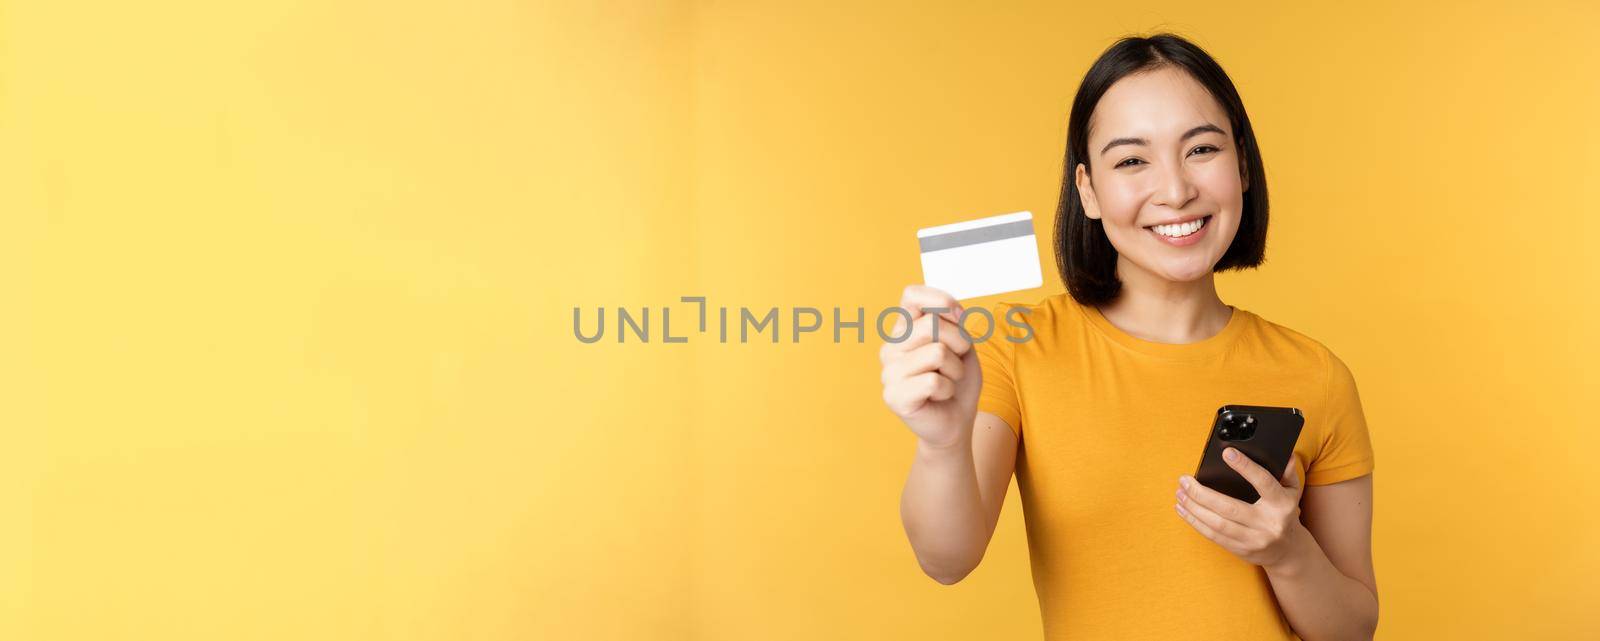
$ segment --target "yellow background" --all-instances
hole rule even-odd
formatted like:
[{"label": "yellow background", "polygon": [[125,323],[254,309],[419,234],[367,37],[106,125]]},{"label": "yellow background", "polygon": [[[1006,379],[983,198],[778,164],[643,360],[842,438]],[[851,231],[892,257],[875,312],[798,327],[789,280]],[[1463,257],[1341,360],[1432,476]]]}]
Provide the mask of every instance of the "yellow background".
[{"label": "yellow background", "polygon": [[921,576],[900,527],[896,505],[914,440],[880,403],[876,343],[832,345],[828,325],[799,344],[659,344],[578,343],[571,308],[674,306],[675,335],[693,327],[679,296],[707,295],[711,306],[884,308],[919,277],[915,228],[1022,209],[1035,212],[1048,287],[1008,297],[1032,300],[1061,291],[1048,253],[1069,101],[1092,58],[1122,33],[1177,29],[1217,55],[1242,92],[1265,154],[1274,213],[1266,267],[1218,279],[1225,299],[1325,342],[1349,364],[1359,381],[1378,456],[1375,554],[1382,599],[1381,639],[1595,638],[1600,632],[1600,492],[1594,479],[1600,266],[1594,257],[1600,153],[1599,12],[1592,3],[1452,3],[1409,9],[1359,2],[1330,13],[1298,3],[1089,3],[488,2],[0,3],[0,496],[0,639],[1036,639],[1040,629],[1014,490],[983,566],[954,588]]}]

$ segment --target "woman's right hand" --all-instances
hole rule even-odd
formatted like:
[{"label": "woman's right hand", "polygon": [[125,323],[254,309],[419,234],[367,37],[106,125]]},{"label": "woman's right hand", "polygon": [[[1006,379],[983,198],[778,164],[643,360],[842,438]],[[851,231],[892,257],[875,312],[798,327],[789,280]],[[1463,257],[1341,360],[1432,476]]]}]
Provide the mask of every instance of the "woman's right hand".
[{"label": "woman's right hand", "polygon": [[[969,441],[976,416],[977,401],[982,385],[981,369],[976,351],[957,325],[963,309],[959,302],[942,290],[921,285],[910,285],[905,289],[899,306],[910,312],[912,331],[907,339],[898,343],[886,342],[880,350],[884,402],[919,438],[930,446],[947,447]],[[890,336],[901,336],[905,331],[905,315],[899,315]],[[928,315],[923,308],[944,307],[948,312]],[[933,340],[933,327],[938,324],[938,341]]]}]

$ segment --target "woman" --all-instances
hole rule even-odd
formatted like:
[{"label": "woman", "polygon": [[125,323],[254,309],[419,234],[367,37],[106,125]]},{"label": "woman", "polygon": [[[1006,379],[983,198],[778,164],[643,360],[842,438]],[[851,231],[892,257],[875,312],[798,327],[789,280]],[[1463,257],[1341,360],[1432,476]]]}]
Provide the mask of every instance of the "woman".
[{"label": "woman", "polygon": [[[1027,327],[998,323],[988,341],[965,335],[962,306],[939,289],[907,287],[900,305],[912,313],[912,334],[882,349],[884,400],[919,438],[902,499],[902,520],[922,569],[942,584],[956,583],[976,567],[988,546],[1013,472],[1021,490],[1034,580],[1048,639],[1371,639],[1379,608],[1370,550],[1373,455],[1355,383],[1346,365],[1319,342],[1221,301],[1213,284],[1215,271],[1257,267],[1263,260],[1269,208],[1263,166],[1248,118],[1232,82],[1209,55],[1180,37],[1163,34],[1117,41],[1089,69],[1073,102],[1055,240],[1057,261],[1068,291],[1033,305],[997,304],[990,319],[1020,306]],[[1280,478],[1240,455],[1229,463],[1256,487],[1261,499],[1247,504],[1193,482],[1192,475],[1217,407],[1227,404],[1297,407],[1307,418],[1289,467]]]}]

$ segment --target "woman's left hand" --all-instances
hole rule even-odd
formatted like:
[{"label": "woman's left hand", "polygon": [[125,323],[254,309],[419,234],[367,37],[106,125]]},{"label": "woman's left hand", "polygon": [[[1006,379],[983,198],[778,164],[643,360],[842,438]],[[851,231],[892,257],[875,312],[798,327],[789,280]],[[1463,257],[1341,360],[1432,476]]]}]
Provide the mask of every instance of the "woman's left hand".
[{"label": "woman's left hand", "polygon": [[1244,502],[1201,485],[1190,475],[1180,477],[1176,508],[1179,515],[1198,532],[1245,561],[1270,569],[1291,560],[1304,535],[1310,535],[1299,519],[1303,481],[1299,469],[1297,453],[1292,456],[1281,483],[1265,469],[1230,446],[1224,452],[1224,460],[1254,486],[1260,497],[1254,504]]}]

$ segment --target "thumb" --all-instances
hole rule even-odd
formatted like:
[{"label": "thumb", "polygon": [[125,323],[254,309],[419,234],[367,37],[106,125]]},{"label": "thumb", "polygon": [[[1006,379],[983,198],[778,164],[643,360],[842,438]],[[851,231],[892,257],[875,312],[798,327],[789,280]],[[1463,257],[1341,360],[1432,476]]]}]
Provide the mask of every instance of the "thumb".
[{"label": "thumb", "polygon": [[1282,479],[1283,485],[1298,492],[1302,490],[1304,481],[1301,469],[1299,455],[1296,453],[1292,455]]},{"label": "thumb", "polygon": [[975,390],[981,388],[982,382],[981,364],[977,352],[977,348],[974,344],[961,358],[963,365],[962,379],[958,383],[965,389]]}]

